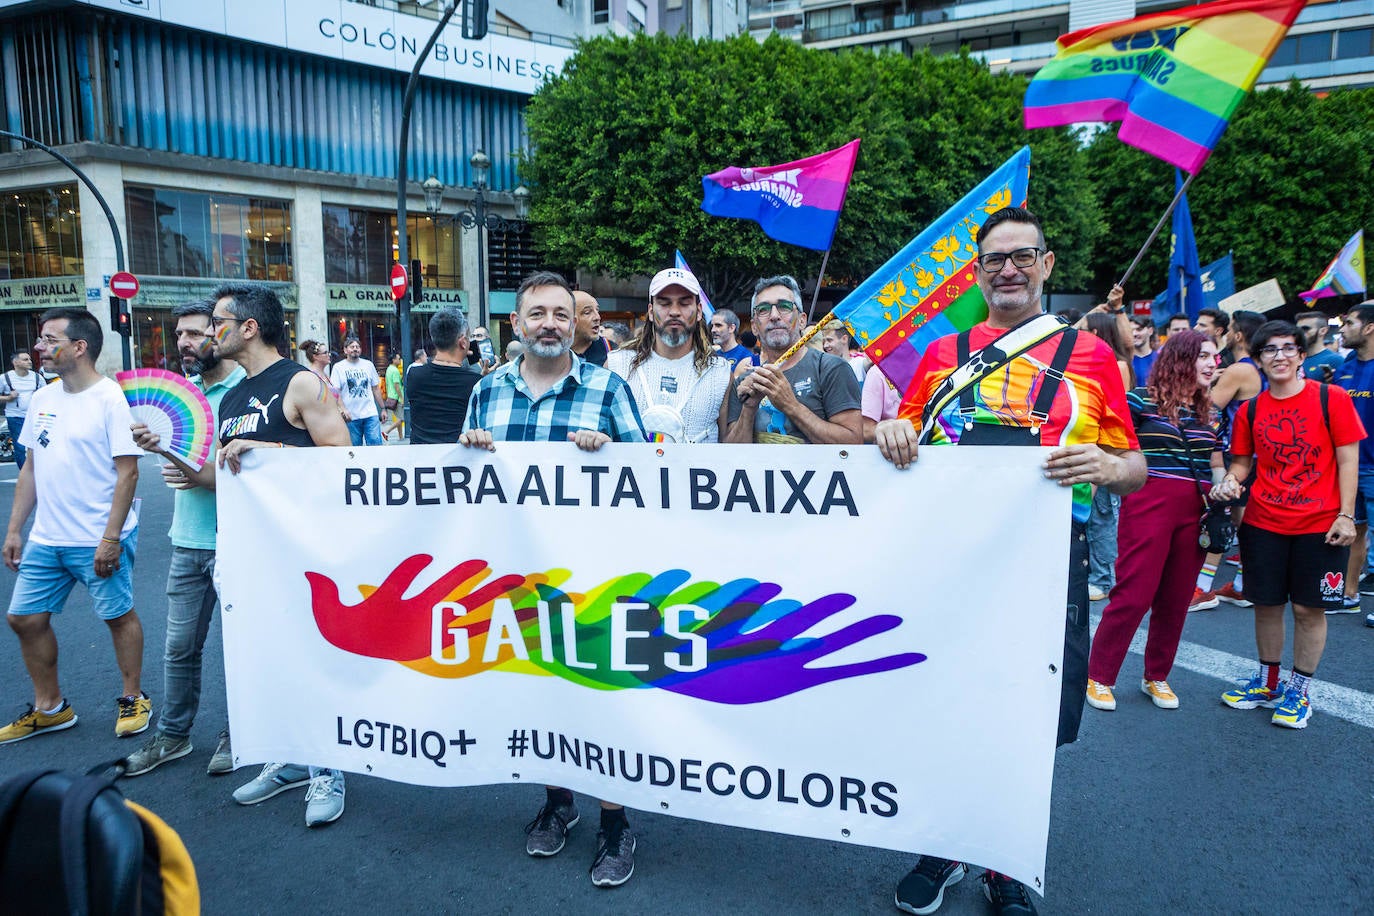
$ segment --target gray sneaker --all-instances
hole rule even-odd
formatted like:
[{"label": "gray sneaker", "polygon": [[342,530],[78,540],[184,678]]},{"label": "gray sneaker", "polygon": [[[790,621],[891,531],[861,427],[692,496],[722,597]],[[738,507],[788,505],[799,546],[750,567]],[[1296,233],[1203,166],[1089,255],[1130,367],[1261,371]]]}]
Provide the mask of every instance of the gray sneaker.
[{"label": "gray sneaker", "polygon": [[193,748],[189,738],[177,739],[158,733],[141,747],[125,759],[125,776],[134,777],[147,773],[166,762],[186,756],[192,752]]},{"label": "gray sneaker", "polygon": [[305,786],[310,780],[308,769],[294,764],[268,763],[259,775],[233,792],[233,799],[241,805],[257,804],[290,789]]},{"label": "gray sneaker", "polygon": [[216,748],[207,765],[207,775],[223,775],[232,772],[234,768],[229,730],[220,731]]},{"label": "gray sneaker", "polygon": [[543,857],[554,856],[564,848],[569,830],[578,823],[580,817],[574,802],[570,801],[566,804],[556,804],[551,801],[546,801],[534,820],[526,826],[527,839],[526,850],[530,856]]},{"label": "gray sneaker", "polygon": [[306,794],[306,808],[305,821],[307,828],[334,822],[343,814],[345,806],[345,780],[343,772],[336,770],[322,770],[319,775],[312,778]]},{"label": "gray sneaker", "polygon": [[623,821],[618,825],[598,831],[598,849],[590,870],[592,882],[596,887],[616,887],[626,883],[633,874],[636,843],[635,837],[628,825]]}]

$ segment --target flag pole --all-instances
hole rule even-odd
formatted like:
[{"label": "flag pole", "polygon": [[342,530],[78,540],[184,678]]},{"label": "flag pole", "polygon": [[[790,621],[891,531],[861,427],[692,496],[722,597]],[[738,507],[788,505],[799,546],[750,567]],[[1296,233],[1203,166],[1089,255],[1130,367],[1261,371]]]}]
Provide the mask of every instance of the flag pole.
[{"label": "flag pole", "polygon": [[813,321],[814,311],[818,301],[819,293],[823,280],[831,249],[829,246],[825,251],[816,282],[811,303],[807,315],[808,324]]},{"label": "flag pole", "polygon": [[1166,223],[1196,176],[1196,173],[1190,173],[1177,192],[1132,262],[1116,285],[1124,287],[1143,257]]},{"label": "flag pole", "polygon": [[780,366],[795,353],[804,346],[827,324],[835,317],[832,309],[818,322],[813,323],[794,344],[785,351],[772,365],[776,367]]}]

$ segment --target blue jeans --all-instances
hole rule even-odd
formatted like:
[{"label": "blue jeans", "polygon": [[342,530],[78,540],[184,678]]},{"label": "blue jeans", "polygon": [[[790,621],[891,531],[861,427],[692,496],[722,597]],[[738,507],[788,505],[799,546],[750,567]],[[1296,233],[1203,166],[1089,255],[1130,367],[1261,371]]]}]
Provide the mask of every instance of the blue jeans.
[{"label": "blue jeans", "polygon": [[18,469],[22,469],[26,459],[26,449],[19,442],[24,423],[24,417],[6,417],[7,423],[13,446],[15,464]]},{"label": "blue jeans", "polygon": [[351,441],[353,446],[368,445],[383,445],[380,422],[377,416],[346,421],[350,433]]},{"label": "blue jeans", "polygon": [[168,615],[164,656],[164,672],[163,705],[158,726],[159,733],[179,740],[189,737],[200,700],[203,649],[218,597],[213,581],[216,551],[173,546],[167,580]]},{"label": "blue jeans", "polygon": [[[1368,524],[1370,507],[1374,507],[1374,467],[1360,466],[1358,476],[1358,482],[1355,511],[1356,524]],[[1364,570],[1366,574],[1374,573],[1374,538],[1367,535],[1366,548],[1366,565]]]},{"label": "blue jeans", "polygon": [[1090,565],[1089,570],[1089,584],[1108,593],[1115,584],[1114,569],[1117,557],[1117,534],[1120,505],[1120,496],[1109,492],[1106,487],[1098,486],[1094,495],[1087,527]]}]

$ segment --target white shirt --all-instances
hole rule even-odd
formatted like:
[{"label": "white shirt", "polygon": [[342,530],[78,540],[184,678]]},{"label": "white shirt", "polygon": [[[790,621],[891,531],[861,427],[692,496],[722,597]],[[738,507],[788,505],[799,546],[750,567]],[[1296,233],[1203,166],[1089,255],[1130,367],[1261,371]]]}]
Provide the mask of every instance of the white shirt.
[{"label": "white shirt", "polygon": [[379,416],[373,391],[380,381],[374,364],[361,358],[350,363],[346,358],[333,365],[330,375],[331,382],[339,391],[342,404],[354,420]]},{"label": "white shirt", "polygon": [[677,359],[669,359],[653,352],[632,372],[628,369],[635,354],[629,350],[615,350],[607,357],[606,367],[627,381],[640,411],[646,432],[653,442],[656,432],[673,440],[698,443],[719,441],[719,409],[730,382],[729,361],[715,354],[705,371],[699,375],[694,366],[695,353],[691,352]]},{"label": "white shirt", "polygon": [[[144,454],[135,444],[130,429],[134,419],[119,386],[111,379],[103,378],[77,395],[67,392],[61,383],[46,386],[33,395],[19,442],[27,448],[34,467],[37,500],[35,520],[29,537],[32,541],[50,546],[98,547],[109,519],[117,477],[115,457]],[[121,538],[137,527],[136,512],[131,507],[121,532]]]},{"label": "white shirt", "polygon": [[0,395],[6,395],[12,392],[18,392],[18,398],[5,404],[4,413],[7,418],[22,418],[26,416],[30,401],[35,392],[45,386],[46,380],[39,372],[32,370],[22,377],[17,370],[12,369],[0,375]]}]

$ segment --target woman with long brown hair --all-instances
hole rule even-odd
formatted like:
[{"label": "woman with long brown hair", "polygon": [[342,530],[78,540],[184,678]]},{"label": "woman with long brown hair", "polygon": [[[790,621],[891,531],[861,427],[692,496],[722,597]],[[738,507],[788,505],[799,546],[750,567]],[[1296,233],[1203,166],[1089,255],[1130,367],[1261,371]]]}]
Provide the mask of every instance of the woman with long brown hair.
[{"label": "woman with long brown hair", "polygon": [[1211,422],[1210,386],[1219,366],[1215,342],[1201,333],[1189,330],[1170,335],[1151,372],[1148,386],[1131,390],[1126,397],[1149,471],[1146,486],[1122,499],[1116,581],[1095,635],[1089,661],[1087,703],[1097,709],[1114,710],[1116,705],[1113,689],[1130,642],[1148,610],[1150,617],[1141,689],[1159,708],[1177,708],[1179,700],[1166,682],[1177,652],[1194,584],[1206,552],[1199,542],[1199,524],[1211,486],[1223,473],[1219,440]]}]

